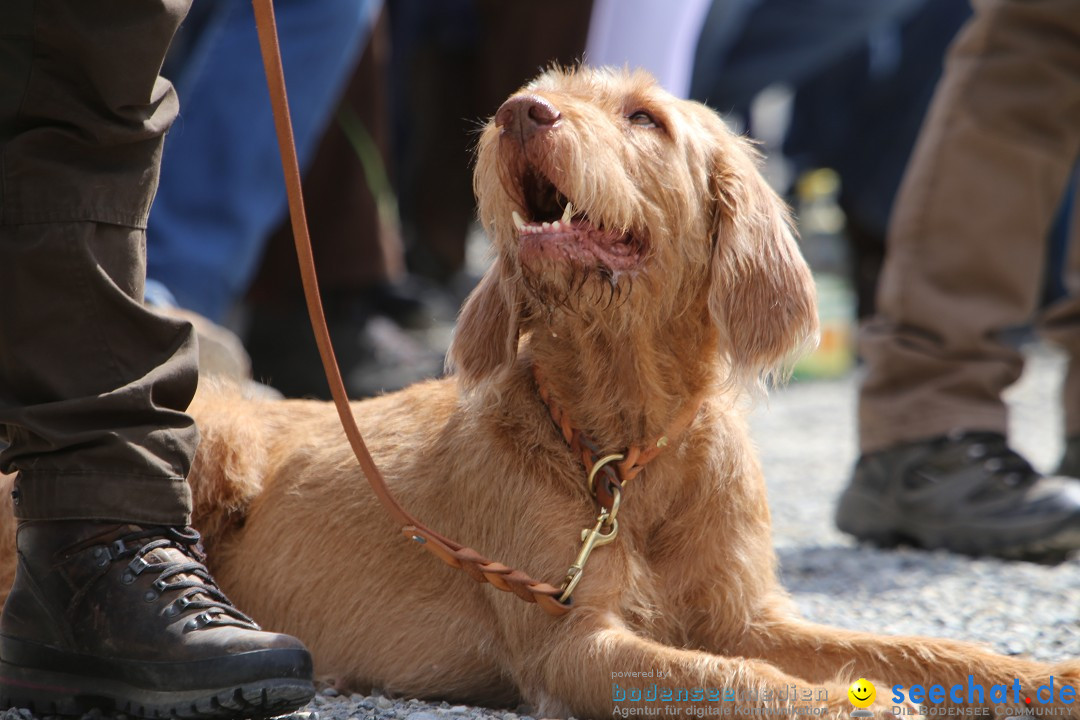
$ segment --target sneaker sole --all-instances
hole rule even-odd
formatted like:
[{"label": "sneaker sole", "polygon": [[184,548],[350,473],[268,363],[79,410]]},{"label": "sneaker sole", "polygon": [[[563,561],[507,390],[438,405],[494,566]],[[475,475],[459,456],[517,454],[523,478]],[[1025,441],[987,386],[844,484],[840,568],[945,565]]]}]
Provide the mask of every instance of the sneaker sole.
[{"label": "sneaker sole", "polygon": [[196,719],[268,718],[297,710],[307,704],[315,695],[313,683],[293,678],[263,681],[236,686],[181,692],[156,691],[130,686],[123,682],[26,668],[0,661],[0,709],[25,708],[37,715],[79,715],[94,709],[117,712],[136,717],[153,719],[166,718]]},{"label": "sneaker sole", "polygon": [[936,525],[904,518],[871,495],[864,494],[849,488],[841,497],[835,516],[836,525],[842,531],[862,540],[884,547],[894,547],[901,544],[907,544],[926,549],[944,549],[961,554],[976,556],[993,556],[1007,559],[1057,563],[1063,560],[1071,553],[1080,548],[1080,527],[1075,518],[1067,517],[1042,537],[1008,543],[1001,542],[1001,534],[999,530],[990,536],[982,529],[966,528],[962,524]]}]

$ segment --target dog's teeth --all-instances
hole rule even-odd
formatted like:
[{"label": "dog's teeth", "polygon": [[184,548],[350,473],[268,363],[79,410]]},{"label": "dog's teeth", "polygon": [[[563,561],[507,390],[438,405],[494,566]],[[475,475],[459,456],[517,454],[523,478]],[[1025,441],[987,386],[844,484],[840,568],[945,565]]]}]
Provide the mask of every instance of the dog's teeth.
[{"label": "dog's teeth", "polygon": [[571,201],[567,201],[561,220],[564,224],[565,223],[569,224],[572,218],[573,213],[573,209]]},{"label": "dog's teeth", "polygon": [[520,232],[525,228],[525,222],[516,210],[512,212],[512,219],[516,229]]},{"label": "dog's teeth", "polygon": [[551,231],[558,231],[562,228],[561,227],[560,221],[555,221],[550,224]]},{"label": "dog's teeth", "polygon": [[543,222],[541,226],[543,230],[548,231],[551,227],[551,223],[549,222]]}]

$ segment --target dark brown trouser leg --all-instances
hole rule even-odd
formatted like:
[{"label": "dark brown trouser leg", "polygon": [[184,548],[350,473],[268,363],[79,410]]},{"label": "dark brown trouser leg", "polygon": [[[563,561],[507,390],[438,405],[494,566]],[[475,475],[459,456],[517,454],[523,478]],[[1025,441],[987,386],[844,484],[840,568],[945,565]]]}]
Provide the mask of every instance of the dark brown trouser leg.
[{"label": "dark brown trouser leg", "polygon": [[172,36],[186,12],[190,0],[111,0],[107,2],[7,0],[0,5],[0,318],[0,427],[9,446],[0,455],[0,469],[18,472],[16,513],[22,518],[76,518],[176,524],[188,522],[191,494],[184,479],[198,439],[193,422],[184,412],[197,384],[196,352],[190,326],[156,316],[141,305],[145,268],[145,220],[156,186],[162,139],[178,110],[174,91],[157,73]]}]

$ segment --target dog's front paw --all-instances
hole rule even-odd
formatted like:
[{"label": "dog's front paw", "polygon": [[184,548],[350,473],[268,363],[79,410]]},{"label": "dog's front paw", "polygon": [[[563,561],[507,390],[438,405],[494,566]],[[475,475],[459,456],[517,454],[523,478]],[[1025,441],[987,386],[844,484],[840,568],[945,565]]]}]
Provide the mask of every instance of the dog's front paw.
[{"label": "dog's front paw", "polygon": [[[1051,666],[1049,673],[1053,678],[1053,704],[1064,709],[1068,717],[1080,720],[1080,660],[1072,660]],[[1042,698],[1046,697],[1047,689],[1041,689]]]}]

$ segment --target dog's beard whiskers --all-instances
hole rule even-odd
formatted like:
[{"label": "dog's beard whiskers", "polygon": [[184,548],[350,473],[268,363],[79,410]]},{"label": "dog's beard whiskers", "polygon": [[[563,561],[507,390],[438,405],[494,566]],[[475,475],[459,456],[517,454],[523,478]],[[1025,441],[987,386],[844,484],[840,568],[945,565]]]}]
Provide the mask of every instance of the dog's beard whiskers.
[{"label": "dog's beard whiskers", "polygon": [[597,276],[597,282],[594,283],[590,296],[593,305],[600,305],[603,301],[607,284],[606,282],[601,282],[603,279],[603,268],[597,268],[594,272],[590,272],[588,276]]},{"label": "dog's beard whiskers", "polygon": [[610,268],[601,267],[598,274],[607,282],[600,287],[601,292],[607,291],[607,301],[604,307],[605,311],[620,307],[626,303],[632,291],[633,285],[633,275],[617,276]]},{"label": "dog's beard whiskers", "polygon": [[545,308],[550,312],[555,309],[573,310],[571,303],[572,282],[565,285],[552,283],[544,278],[542,273],[535,272],[527,268],[522,273],[523,282],[528,292]]},{"label": "dog's beard whiskers", "polygon": [[564,308],[576,315],[581,315],[585,286],[593,272],[591,267],[574,266],[572,274],[568,280]]},{"label": "dog's beard whiskers", "polygon": [[575,287],[572,293],[576,296],[581,296],[584,292],[585,286],[592,274],[592,268],[588,267],[579,269],[581,270],[575,273]]},{"label": "dog's beard whiskers", "polygon": [[[525,288],[548,313],[559,310],[575,316],[583,316],[589,308],[600,308],[605,312],[619,308],[626,304],[633,291],[633,276],[626,274],[617,275],[612,269],[605,266],[571,266],[569,274],[558,280],[552,280],[551,273],[555,268],[547,263],[541,270],[522,268],[521,281]],[[565,273],[569,269],[563,266],[557,269]]]},{"label": "dog's beard whiskers", "polygon": [[618,284],[613,272],[607,267],[601,266],[598,270],[598,275],[605,281],[605,284],[598,284],[598,295],[602,300],[605,288],[607,292],[607,300],[604,306],[605,311],[610,310],[617,292]]},{"label": "dog's beard whiskers", "polygon": [[634,279],[632,276],[628,276],[625,283],[621,283],[619,292],[620,294],[619,306],[628,301],[631,294],[632,294],[634,285]]}]

